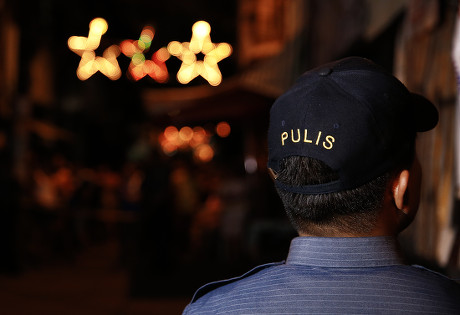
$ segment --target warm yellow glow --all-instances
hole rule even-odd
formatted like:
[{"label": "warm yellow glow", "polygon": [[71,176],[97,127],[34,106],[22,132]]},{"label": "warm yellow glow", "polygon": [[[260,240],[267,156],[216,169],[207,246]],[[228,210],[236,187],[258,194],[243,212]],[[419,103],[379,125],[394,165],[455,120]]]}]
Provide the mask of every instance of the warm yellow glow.
[{"label": "warm yellow glow", "polygon": [[149,46],[149,43],[153,40],[155,31],[154,31],[153,27],[149,26],[146,26],[141,33],[140,37],[140,41],[141,41],[147,45]]},{"label": "warm yellow glow", "polygon": [[192,31],[194,35],[200,38],[203,38],[209,35],[211,30],[210,26],[207,22],[203,21],[197,21],[192,27]]},{"label": "warm yellow glow", "polygon": [[144,51],[147,47],[146,43],[140,40],[136,41],[135,42],[140,51]]},{"label": "warm yellow glow", "polygon": [[177,151],[178,147],[174,144],[170,142],[164,142],[166,143],[162,143],[162,148],[163,152],[167,155],[171,155],[175,153]]},{"label": "warm yellow glow", "polygon": [[[222,79],[221,73],[218,67],[217,63],[226,58],[233,52],[231,46],[227,43],[213,44],[210,37],[211,28],[208,22],[202,21],[197,21],[192,28],[192,37],[190,42],[180,43],[176,41],[170,42],[167,47],[169,53],[182,61],[182,64],[177,74],[177,78],[180,83],[186,84],[198,76],[202,76],[206,80],[212,85],[216,86],[220,84]],[[205,55],[204,60],[197,60],[196,55],[200,53]]]},{"label": "warm yellow glow", "polygon": [[87,38],[83,37],[75,36],[73,36],[68,39],[68,46],[71,50],[76,51],[81,51],[85,50],[87,41]]},{"label": "warm yellow glow", "polygon": [[169,126],[158,137],[158,141],[160,145],[162,150],[166,155],[170,156],[175,154],[178,149],[179,145],[179,141],[178,135],[179,133],[176,127],[172,126]]},{"label": "warm yellow glow", "polygon": [[120,48],[116,45],[112,45],[105,50],[102,57],[97,57],[96,60],[99,66],[98,70],[110,79],[115,80],[121,77],[121,70],[119,66],[116,58],[120,55]]},{"label": "warm yellow glow", "polygon": [[178,129],[174,126],[168,126],[164,131],[164,136],[165,136],[167,140],[171,141],[175,141],[177,138],[179,133]]},{"label": "warm yellow glow", "polygon": [[89,25],[95,34],[97,34],[101,36],[106,33],[106,32],[108,29],[108,25],[105,19],[101,18],[96,18],[92,20]]},{"label": "warm yellow glow", "polygon": [[102,18],[95,18],[90,22],[89,26],[89,30],[88,37],[74,36],[70,37],[68,41],[68,47],[77,54],[81,56],[84,51],[89,51],[97,49],[99,46],[102,35],[105,34],[108,29],[108,25],[106,21]]},{"label": "warm yellow glow", "polygon": [[208,140],[207,138],[207,134],[204,128],[198,126],[193,128],[193,135],[191,140],[190,141],[190,145],[191,147],[195,147],[206,142]]},{"label": "warm yellow glow", "polygon": [[231,129],[230,125],[226,122],[221,122],[217,124],[216,128],[216,132],[218,135],[219,136],[223,138],[228,137],[231,131]]},{"label": "warm yellow glow", "polygon": [[162,150],[166,155],[171,156],[175,154],[179,151],[192,151],[195,160],[199,162],[208,162],[213,159],[215,153],[213,148],[210,143],[211,135],[201,126],[193,127],[185,126],[179,129],[172,125],[165,128],[158,136],[158,142],[160,145]]},{"label": "warm yellow glow", "polygon": [[173,41],[169,43],[167,47],[168,52],[173,55],[180,55],[182,52],[182,44],[176,41]]},{"label": "warm yellow glow", "polygon": [[137,66],[138,65],[142,65],[145,61],[145,56],[141,53],[137,53],[132,56],[132,63]]},{"label": "warm yellow glow", "polygon": [[210,145],[208,144],[200,144],[194,151],[194,156],[198,161],[203,162],[208,162],[212,160],[214,156],[214,151]]},{"label": "warm yellow glow", "polygon": [[163,62],[169,59],[170,55],[168,51],[165,47],[162,47],[155,53],[156,57],[159,61],[163,61]]},{"label": "warm yellow glow", "polygon": [[98,71],[99,71],[113,81],[121,77],[121,70],[118,63],[117,58],[120,53],[119,47],[115,45],[108,47],[103,53],[103,57],[96,57],[95,50],[99,47],[102,35],[106,33],[108,29],[108,23],[102,18],[95,18],[90,23],[88,37],[73,36],[68,39],[68,47],[82,58],[81,59],[77,71],[77,77],[81,80],[86,80]]},{"label": "warm yellow glow", "polygon": [[95,64],[95,53],[92,51],[87,51],[82,54],[82,57],[79,65],[77,69],[77,77],[81,80],[86,80],[96,72],[97,72],[97,67]]},{"label": "warm yellow glow", "polygon": [[179,136],[181,140],[185,142],[188,142],[192,139],[193,135],[193,131],[191,127],[186,126],[182,128],[181,128],[179,132]]}]

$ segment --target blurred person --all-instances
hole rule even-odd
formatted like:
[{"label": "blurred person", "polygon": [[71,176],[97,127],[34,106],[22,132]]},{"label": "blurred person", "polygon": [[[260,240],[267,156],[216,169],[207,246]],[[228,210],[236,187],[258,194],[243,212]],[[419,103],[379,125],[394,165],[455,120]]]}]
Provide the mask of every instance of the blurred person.
[{"label": "blurred person", "polygon": [[68,207],[68,203],[75,193],[76,185],[75,181],[76,181],[73,167],[72,163],[62,156],[57,155],[53,157],[53,161],[54,171],[51,178],[54,184],[58,197],[60,206],[64,209]]},{"label": "blurred person", "polygon": [[61,205],[58,190],[53,179],[54,170],[48,161],[36,166],[33,170],[32,175],[33,182],[32,187],[32,201],[29,216],[27,222],[27,227],[24,232],[27,245],[27,255],[31,257],[28,260],[40,263],[45,261],[56,253],[58,247],[58,240],[60,240],[61,225],[60,216]]},{"label": "blurred person", "polygon": [[72,211],[72,199],[74,196],[76,186],[73,170],[70,161],[58,154],[49,159],[43,162],[33,170],[33,200],[32,221],[33,228],[28,229],[31,247],[31,251],[41,260],[57,255],[62,258],[73,258],[75,239],[74,225]]},{"label": "blurred person", "polygon": [[121,195],[120,193],[122,184],[121,175],[110,166],[105,164],[103,164],[98,167],[97,174],[98,184],[100,187],[100,209],[98,209],[98,218],[103,222],[105,237],[109,239],[118,237],[117,232],[117,225],[120,219],[120,215],[119,211],[121,207]]},{"label": "blurred person", "polygon": [[403,262],[398,249],[397,235],[413,221],[417,211],[420,195],[421,169],[415,153],[416,133],[431,130],[438,123],[438,111],[432,103],[420,95],[412,93],[396,78],[369,60],[357,57],[351,57],[330,63],[307,72],[298,79],[294,86],[276,100],[270,111],[268,167],[287,214],[300,236],[293,238],[286,261],[259,266],[240,277],[205,285],[196,292],[183,314],[350,314],[396,313],[407,314],[460,314],[460,285],[451,279],[420,266],[408,265]]},{"label": "blurred person", "polygon": [[90,231],[91,223],[95,222],[94,214],[98,208],[99,196],[98,197],[99,188],[97,184],[97,173],[92,169],[77,165],[75,175],[75,190],[69,204],[73,219],[73,230],[76,246],[80,248],[88,245],[91,241],[91,235]]},{"label": "blurred person", "polygon": [[203,204],[192,218],[190,229],[190,248],[191,256],[196,259],[202,259],[206,256],[206,260],[215,259],[217,255],[216,253],[219,246],[219,230],[221,227],[222,205],[222,201],[219,195],[215,194],[210,194],[205,200]]},{"label": "blurred person", "polygon": [[132,162],[128,162],[123,166],[122,173],[121,198],[122,207],[124,211],[130,212],[132,211],[137,213],[140,209],[140,204],[142,197],[141,191],[145,175],[139,166]]},{"label": "blurred person", "polygon": [[245,233],[245,229],[248,215],[250,209],[247,190],[248,190],[248,185],[244,180],[242,176],[232,174],[228,174],[222,182],[219,192],[222,201],[221,226],[220,231],[223,255],[224,260],[228,262],[237,261],[244,253],[244,247],[243,237]]},{"label": "blurred person", "polygon": [[188,250],[190,230],[193,218],[201,206],[199,192],[196,183],[196,179],[189,165],[183,160],[180,159],[175,161],[170,174],[169,181],[174,192],[173,207],[173,214],[174,230],[172,243],[174,243],[179,255]]},{"label": "blurred person", "polygon": [[44,211],[51,212],[56,212],[59,207],[59,196],[57,186],[56,188],[56,183],[53,179],[53,174],[45,169],[43,168],[36,168],[33,173],[33,178],[35,182],[34,189],[34,196],[36,204]]}]

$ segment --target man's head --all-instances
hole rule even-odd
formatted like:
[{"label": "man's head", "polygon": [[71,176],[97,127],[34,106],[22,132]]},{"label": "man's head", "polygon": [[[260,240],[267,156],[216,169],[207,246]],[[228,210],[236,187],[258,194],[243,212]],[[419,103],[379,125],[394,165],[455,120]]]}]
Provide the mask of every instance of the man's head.
[{"label": "man's head", "polygon": [[275,184],[291,220],[300,233],[308,234],[329,235],[335,231],[352,234],[368,234],[378,223],[379,212],[384,202],[397,203],[387,196],[387,192],[395,193],[402,169],[411,169],[414,159],[416,132],[430,130],[437,124],[438,114],[434,105],[422,96],[409,92],[403,84],[393,76],[367,59],[351,57],[319,67],[302,75],[294,86],[276,100],[270,112],[270,125],[268,133],[269,155],[268,166],[275,178]]}]

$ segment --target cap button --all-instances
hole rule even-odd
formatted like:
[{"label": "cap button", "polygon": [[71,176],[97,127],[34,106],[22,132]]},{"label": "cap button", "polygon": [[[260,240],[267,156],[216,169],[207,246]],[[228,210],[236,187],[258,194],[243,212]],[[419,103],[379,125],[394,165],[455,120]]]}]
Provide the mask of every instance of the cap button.
[{"label": "cap button", "polygon": [[329,67],[324,67],[326,68],[323,68],[318,71],[318,75],[321,76],[326,76],[330,74],[331,72],[332,74],[333,69]]}]

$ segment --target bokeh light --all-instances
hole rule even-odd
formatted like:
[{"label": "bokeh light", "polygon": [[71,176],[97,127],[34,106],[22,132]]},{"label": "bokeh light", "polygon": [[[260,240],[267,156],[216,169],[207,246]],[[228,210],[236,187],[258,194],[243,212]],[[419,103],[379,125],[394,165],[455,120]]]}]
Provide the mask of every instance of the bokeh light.
[{"label": "bokeh light", "polygon": [[208,136],[204,128],[203,128],[199,126],[193,128],[193,136],[191,140],[190,141],[190,145],[191,147],[195,147],[208,141]]},{"label": "bokeh light", "polygon": [[174,141],[177,139],[179,131],[178,130],[175,126],[167,126],[164,131],[164,135],[168,141]]},{"label": "bokeh light", "polygon": [[256,158],[253,156],[249,156],[245,158],[244,164],[245,170],[248,174],[252,174],[256,172],[258,168],[258,164]]},{"label": "bokeh light", "polygon": [[199,126],[192,127],[188,126],[184,126],[179,129],[175,126],[171,126],[165,127],[164,131],[159,134],[158,138],[158,142],[160,145],[162,150],[166,155],[171,156],[180,151],[187,152],[187,151],[192,153],[195,160],[203,163],[211,161],[214,156],[214,150],[210,142],[211,138],[211,134],[206,131],[203,127]]},{"label": "bokeh light", "polygon": [[185,142],[189,142],[191,140],[193,136],[193,131],[191,127],[185,126],[180,129],[179,134],[180,139]]},{"label": "bokeh light", "polygon": [[[190,42],[180,43],[176,41],[170,42],[167,47],[169,53],[182,61],[181,66],[176,76],[178,81],[183,84],[187,84],[196,77],[201,76],[212,86],[216,86],[220,84],[222,80],[222,75],[217,64],[220,61],[228,57],[232,52],[231,46],[227,43],[213,44],[210,37],[211,27],[206,21],[197,21],[192,27],[192,37]],[[197,60],[196,55],[200,53],[205,55],[203,60]]]},{"label": "bokeh light", "polygon": [[73,36],[68,39],[68,46],[72,51],[81,56],[81,60],[77,69],[77,77],[81,80],[86,80],[99,71],[110,79],[115,81],[121,77],[121,71],[117,59],[120,53],[120,49],[117,45],[113,45],[107,48],[103,53],[102,57],[96,57],[95,50],[99,47],[102,35],[106,33],[108,29],[108,25],[105,19],[101,18],[95,18],[90,23],[88,37]]},{"label": "bokeh light", "polygon": [[214,151],[212,147],[208,144],[205,143],[200,145],[195,149],[194,154],[195,159],[200,162],[208,162],[212,160],[214,156]]},{"label": "bokeh light", "polygon": [[157,82],[162,83],[166,82],[169,78],[169,73],[166,66],[165,61],[169,59],[170,55],[166,48],[161,48],[153,54],[151,60],[147,60],[144,53],[148,52],[154,37],[155,31],[153,27],[149,26],[145,26],[142,31],[139,40],[125,40],[120,43],[121,51],[127,57],[131,58],[131,62],[128,68],[128,73],[130,74],[130,78],[137,81],[148,75]]},{"label": "bokeh light", "polygon": [[216,127],[216,131],[217,135],[223,138],[224,138],[229,136],[231,132],[231,128],[229,124],[226,122],[219,122]]}]

